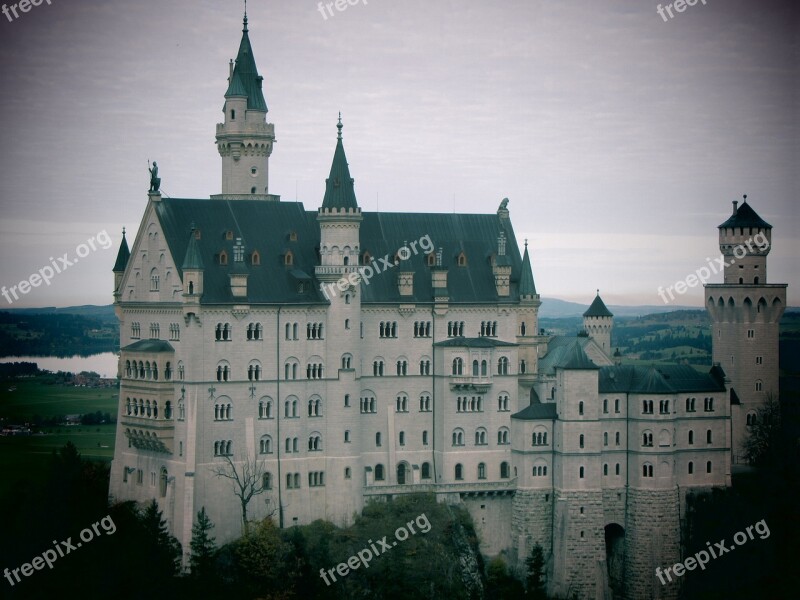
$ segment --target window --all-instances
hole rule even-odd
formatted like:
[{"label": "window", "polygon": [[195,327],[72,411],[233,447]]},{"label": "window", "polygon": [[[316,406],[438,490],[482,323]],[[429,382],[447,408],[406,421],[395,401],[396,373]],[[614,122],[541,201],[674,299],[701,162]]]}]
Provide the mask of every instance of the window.
[{"label": "window", "polygon": [[307,340],[320,340],[324,339],[323,334],[323,323],[307,323]]},{"label": "window", "polygon": [[151,282],[150,291],[159,291],[159,275],[155,269],[154,269],[152,273],[151,274]]},{"label": "window", "polygon": [[431,361],[424,359],[420,361],[419,375],[431,375]]},{"label": "window", "polygon": [[250,364],[248,368],[248,379],[251,381],[260,381],[262,372],[262,367],[258,364]]},{"label": "window", "polygon": [[653,445],[653,436],[652,432],[646,431],[642,433],[642,446],[645,447],[652,447]]},{"label": "window", "polygon": [[582,433],[579,437],[579,446],[581,449],[585,447],[584,446],[585,439],[583,434]]},{"label": "window", "polygon": [[707,444],[711,444],[712,442],[712,430],[708,429],[710,430],[707,430],[706,439]]},{"label": "window", "polygon": [[404,431],[400,431],[399,434],[399,444],[400,446],[404,446],[405,444],[405,433]]},{"label": "window", "polygon": [[384,360],[378,359],[373,362],[373,376],[384,376]]},{"label": "window", "polygon": [[580,415],[584,415],[584,402],[582,401],[580,401],[578,407],[579,416]]},{"label": "window", "polygon": [[500,478],[503,479],[508,479],[510,476],[510,470],[509,463],[504,461],[505,462],[501,462],[500,467]]},{"label": "window", "polygon": [[396,412],[408,412],[408,400],[407,396],[403,395],[398,395],[396,398]]},{"label": "window", "polygon": [[507,357],[500,357],[498,361],[498,375],[508,375],[508,368],[509,362]]},{"label": "window", "polygon": [[659,414],[669,414],[669,400],[660,400],[659,403]]},{"label": "window", "polygon": [[696,398],[686,398],[686,412],[695,412],[695,404]]},{"label": "window", "polygon": [[475,433],[475,445],[487,445],[487,434],[485,429],[479,428]]},{"label": "window", "polygon": [[262,479],[262,488],[266,490],[268,490],[272,489],[272,477],[271,473],[268,472],[263,474]]},{"label": "window", "polygon": [[362,414],[369,413],[376,413],[376,400],[374,396],[368,395],[360,398],[360,411]]},{"label": "window", "polygon": [[321,410],[322,402],[321,398],[317,397],[312,397],[308,402],[308,417],[317,417],[322,416]]},{"label": "window", "polygon": [[383,481],[385,477],[384,470],[384,468],[382,464],[377,464],[374,471],[375,477],[375,481]]},{"label": "window", "polygon": [[615,473],[616,475],[620,475],[620,464],[618,463],[616,463],[615,468]]},{"label": "window", "polygon": [[307,379],[323,379],[323,367],[322,363],[309,363],[307,366]]},{"label": "window", "polygon": [[756,356],[756,364],[759,365],[763,364],[763,357],[761,356]]},{"label": "window", "polygon": [[748,331],[747,329],[747,338],[750,339],[754,339],[754,331],[753,329],[749,329]]},{"label": "window", "polygon": [[463,375],[463,359],[459,357],[453,358],[452,369],[452,375]]},{"label": "window", "polygon": [[377,432],[375,435],[375,441],[376,447],[381,447],[382,445],[382,437],[381,432]]},{"label": "window", "polygon": [[692,461],[689,461],[687,466],[688,472],[689,475],[693,474],[694,470],[694,466]]},{"label": "window", "polygon": [[448,337],[462,337],[464,334],[464,322],[450,321],[448,324]]},{"label": "window", "polygon": [[756,423],[757,416],[755,412],[751,411],[746,416],[746,425],[749,426],[754,426]]},{"label": "window", "polygon": [[643,477],[646,478],[652,478],[653,476],[653,465],[649,463],[645,463],[642,468],[643,472]]},{"label": "window", "polygon": [[463,480],[463,466],[459,463],[455,465],[454,473],[455,479],[456,480]]},{"label": "window", "polygon": [[604,414],[608,414],[608,401],[609,400],[605,399],[603,401],[603,412]]},{"label": "window", "polygon": [[344,407],[350,407],[350,396],[349,394],[345,394],[344,399]]},{"label": "window", "polygon": [[406,360],[398,360],[396,364],[396,372],[397,376],[406,376],[408,369],[408,364]]},{"label": "window", "polygon": [[232,329],[229,323],[218,323],[215,328],[215,341],[231,341],[232,337]]},{"label": "window", "polygon": [[706,473],[710,474],[711,472],[712,474],[712,463],[711,461],[707,461],[706,466]]},{"label": "window", "polygon": [[708,397],[704,398],[704,411],[707,412],[712,412],[714,411],[713,402],[713,397]]},{"label": "window", "polygon": [[422,394],[419,399],[419,412],[431,412],[431,396],[426,394]]},{"label": "window", "polygon": [[398,326],[397,322],[385,322],[381,321],[379,327],[379,338],[398,338],[397,334]]},{"label": "window", "polygon": [[232,441],[228,440],[223,440],[221,441],[216,441],[214,444],[214,456],[228,456],[232,455]]},{"label": "window", "polygon": [[486,479],[486,468],[485,463],[479,463],[478,466],[477,475],[478,479]]},{"label": "window", "polygon": [[351,435],[349,430],[346,430],[344,433],[344,442],[346,443],[350,443],[351,441]]},{"label": "window", "polygon": [[308,475],[309,483],[309,487],[320,487],[325,485],[324,476],[324,472],[320,471],[313,472],[309,472]]},{"label": "window", "polygon": [[263,340],[263,326],[259,323],[251,323],[247,325],[246,334],[246,338],[248,341]]},{"label": "window", "polygon": [[615,413],[619,414],[620,412],[620,401],[619,399],[615,399]]},{"label": "window", "polygon": [[347,479],[351,479],[351,469],[350,467],[346,467],[344,471],[344,478]]},{"label": "window", "polygon": [[604,432],[603,437],[603,444],[604,446],[608,446],[608,432]]},{"label": "window", "polygon": [[421,478],[424,479],[429,479],[431,478],[430,471],[430,464],[427,462],[423,462],[421,466]]},{"label": "window", "polygon": [[608,475],[608,464],[604,464],[603,467],[603,475],[606,476]]},{"label": "window", "polygon": [[428,431],[426,430],[425,429],[422,433],[422,441],[423,445],[428,445]]},{"label": "window", "polygon": [[498,430],[497,439],[498,445],[509,445],[509,431],[507,427],[503,427]]},{"label": "window", "polygon": [[534,446],[538,446],[547,445],[547,431],[534,431],[532,437],[533,437],[532,444]]},{"label": "window", "polygon": [[232,420],[232,405],[229,403],[219,403],[215,405],[214,420],[217,421],[228,420]]},{"label": "window", "polygon": [[431,337],[431,329],[432,321],[425,321],[421,322],[414,322],[414,337],[417,338],[427,337]]},{"label": "window", "polygon": [[503,412],[509,411],[509,396],[506,394],[501,394],[498,398],[498,411]]},{"label": "window", "polygon": [[260,454],[272,454],[272,440],[270,436],[266,435],[261,437],[260,442]]},{"label": "window", "polygon": [[464,433],[462,429],[457,429],[453,431],[452,438],[452,446],[464,446]]},{"label": "window", "polygon": [[285,410],[284,416],[287,418],[294,418],[298,417],[297,406],[297,400],[292,397],[292,399],[287,399],[284,404]]},{"label": "window", "polygon": [[585,474],[585,470],[584,466],[580,466],[579,469],[579,478],[582,479],[584,478]]},{"label": "window", "polygon": [[694,443],[694,434],[693,430],[689,430],[688,435],[688,443],[689,445],[693,445]]},{"label": "window", "polygon": [[321,435],[317,433],[313,433],[308,440],[308,451],[318,451],[322,450],[322,446]]},{"label": "window", "polygon": [[762,391],[763,387],[763,383],[761,380],[757,380],[755,383],[755,391],[759,392]]}]

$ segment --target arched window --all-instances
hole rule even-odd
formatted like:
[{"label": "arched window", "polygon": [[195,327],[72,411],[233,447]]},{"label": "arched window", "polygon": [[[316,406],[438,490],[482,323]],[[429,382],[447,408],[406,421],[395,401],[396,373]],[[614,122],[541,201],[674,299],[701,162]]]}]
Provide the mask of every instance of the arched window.
[{"label": "arched window", "polygon": [[498,375],[508,375],[508,358],[504,356],[499,358],[498,363]]},{"label": "arched window", "polygon": [[579,437],[579,446],[580,448],[584,448],[585,437],[582,433]]},{"label": "arched window", "polygon": [[710,430],[707,430],[706,439],[707,444],[711,444],[712,442],[712,430],[708,429]]},{"label": "arched window", "polygon": [[579,469],[579,478],[582,479],[584,478],[585,474],[585,468],[584,466],[580,466]]},{"label": "arched window", "polygon": [[505,445],[509,444],[509,430],[505,427],[501,427],[498,431],[497,437],[497,441],[498,445]]},{"label": "arched window", "polygon": [[694,434],[693,430],[689,430],[688,435],[688,443],[689,445],[693,445],[694,443]]},{"label": "arched window", "polygon": [[463,468],[462,464],[459,463],[455,465],[454,473],[455,475],[455,480],[463,480]]},{"label": "arched window", "polygon": [[424,479],[430,479],[431,475],[430,474],[430,464],[427,462],[423,462],[421,466],[421,478]]},{"label": "arched window", "polygon": [[578,406],[579,410],[578,409],[579,415],[584,415],[584,402],[582,401],[580,401]]},{"label": "arched window", "polygon": [[711,472],[712,474],[712,463],[711,461],[707,461],[706,466],[706,473],[710,474]]},{"label": "arched window", "polygon": [[486,479],[486,467],[485,463],[480,463],[478,464],[477,475],[478,479]]},{"label": "arched window", "polygon": [[375,441],[376,447],[380,447],[382,444],[382,437],[381,432],[377,432],[375,436]]},{"label": "arched window", "polygon": [[459,357],[453,358],[452,369],[452,375],[463,375],[463,359]]},{"label": "arched window", "polygon": [[693,474],[694,470],[694,466],[692,461],[689,461],[688,464],[688,474]]},{"label": "arched window", "polygon": [[166,467],[162,467],[160,471],[160,494],[161,498],[166,497],[167,491],[168,477],[168,473]]},{"label": "arched window", "polygon": [[272,441],[271,436],[265,435],[261,437],[259,449],[261,454],[272,454]]},{"label": "arched window", "polygon": [[485,429],[481,428],[475,431],[475,445],[487,445],[487,434]]},{"label": "arched window", "polygon": [[464,446],[464,433],[462,429],[457,429],[453,431],[452,438],[452,446]]},{"label": "arched window", "polygon": [[383,481],[385,477],[384,470],[384,468],[382,464],[377,464],[374,471],[375,477],[375,481]]}]

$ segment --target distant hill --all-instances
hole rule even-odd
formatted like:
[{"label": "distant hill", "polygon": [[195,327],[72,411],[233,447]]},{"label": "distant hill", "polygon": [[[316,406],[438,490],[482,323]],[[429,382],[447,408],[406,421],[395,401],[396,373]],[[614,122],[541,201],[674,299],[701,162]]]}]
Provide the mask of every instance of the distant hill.
[{"label": "distant hill", "polygon": [[[590,305],[544,297],[539,312],[540,318],[560,318],[581,317]],[[636,317],[651,314],[671,312],[679,310],[703,310],[702,307],[691,306],[659,305],[626,306],[616,305],[607,305],[615,317]]]},{"label": "distant hill", "polygon": [[21,315],[75,315],[97,319],[104,323],[116,324],[117,320],[113,305],[86,305],[60,308],[54,307],[28,308],[13,308],[5,309],[4,312]]}]

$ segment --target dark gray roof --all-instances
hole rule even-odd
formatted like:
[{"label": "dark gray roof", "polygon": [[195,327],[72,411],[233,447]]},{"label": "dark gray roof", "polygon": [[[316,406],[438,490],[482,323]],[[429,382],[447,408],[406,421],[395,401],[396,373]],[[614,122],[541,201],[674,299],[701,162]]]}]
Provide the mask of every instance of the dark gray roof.
[{"label": "dark gray roof", "polygon": [[459,347],[478,348],[501,347],[510,347],[517,346],[517,344],[486,337],[469,338],[465,337],[455,337],[447,340],[435,343],[434,346],[439,347]]},{"label": "dark gray roof", "polygon": [[588,309],[583,314],[584,317],[613,317],[613,315],[606,306],[599,295],[599,290],[594,300]]},{"label": "dark gray roof", "polygon": [[130,256],[130,252],[125,235],[125,231],[123,227],[123,235],[114,266],[112,270],[114,272],[124,272],[126,268],[128,260]]},{"label": "dark gray roof", "polygon": [[566,357],[570,350],[575,345],[579,345],[583,350],[589,342],[590,338],[586,337],[578,337],[554,336],[548,341],[547,354],[539,359],[538,371],[541,374],[555,375],[555,368],[562,365],[567,359]]},{"label": "dark gray roof", "polygon": [[706,373],[701,373],[687,365],[663,365],[658,367],[634,365],[614,365],[600,368],[599,387],[600,393],[634,393],[671,394],[689,392],[719,392],[725,390],[724,382],[713,369]]},{"label": "dark gray roof", "polygon": [[526,240],[525,246],[519,291],[520,295],[536,295],[536,289],[532,271],[532,269]]},{"label": "dark gray roof", "polygon": [[531,404],[522,410],[510,416],[512,419],[523,420],[555,420],[557,417],[556,404],[551,402],[546,403],[537,403]]},{"label": "dark gray roof", "polygon": [[154,340],[149,339],[145,340],[140,340],[120,349],[129,352],[142,352],[155,353],[174,352],[174,349],[169,342],[162,340]]},{"label": "dark gray roof", "polygon": [[329,176],[326,182],[326,188],[321,208],[340,208],[353,209],[358,208],[354,190],[354,180],[351,176],[342,141],[342,123],[340,117],[337,127],[339,133]]},{"label": "dark gray roof", "polygon": [[[306,211],[302,203],[258,200],[224,200],[164,198],[154,205],[172,256],[178,261],[187,255],[190,243],[196,243],[196,251],[190,252],[204,268],[203,304],[233,302],[228,275],[232,269],[233,243],[225,234],[229,231],[247,241],[246,256],[248,271],[248,301],[255,303],[295,303],[326,302],[314,274],[319,261],[320,231],[316,211]],[[522,262],[511,225],[506,219],[502,224],[497,214],[405,213],[364,213],[360,228],[360,247],[374,258],[381,271],[361,283],[362,303],[432,302],[434,296],[429,265],[419,240],[427,236],[434,248],[442,247],[444,256],[455,256],[462,251],[467,255],[468,266],[447,265],[449,303],[516,302],[519,298],[519,284]],[[496,249],[498,231],[506,230],[511,271],[511,296],[501,299],[497,294],[491,263],[486,257]],[[416,254],[385,272],[380,259],[385,256],[392,263],[395,253],[406,243],[416,242]],[[396,277],[399,271],[414,271],[414,296],[400,296]],[[301,294],[293,270],[302,271],[313,280]],[[228,256],[228,265],[219,265],[219,253],[224,249]],[[249,262],[254,250],[261,256],[260,266]],[[284,266],[284,257],[289,250],[293,256],[293,265]],[[200,232],[200,240],[190,234],[192,222]],[[288,232],[297,233],[294,242]]]},{"label": "dark gray roof", "polygon": [[566,350],[561,360],[554,367],[571,370],[585,370],[600,369],[595,363],[591,361],[584,351],[581,344],[574,344]]},{"label": "dark gray roof", "polygon": [[717,228],[746,227],[751,227],[769,229],[773,227],[761,218],[747,202],[745,197],[744,203],[738,207],[735,213]]},{"label": "dark gray roof", "polygon": [[247,20],[245,15],[243,25],[243,31],[235,66],[225,96],[247,96],[247,108],[251,110],[268,111],[262,88],[263,78],[258,73],[248,33]]}]

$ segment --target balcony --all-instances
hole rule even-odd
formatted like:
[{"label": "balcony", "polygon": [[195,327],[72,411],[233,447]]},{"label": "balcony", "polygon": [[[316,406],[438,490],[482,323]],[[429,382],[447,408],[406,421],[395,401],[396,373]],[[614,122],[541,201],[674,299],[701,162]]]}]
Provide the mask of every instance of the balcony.
[{"label": "balcony", "polygon": [[517,486],[517,478],[492,482],[465,482],[443,483],[393,484],[375,484],[364,486],[364,496],[376,496],[421,493],[433,493],[438,495],[447,494],[459,494],[462,498],[473,496],[492,496],[514,494]]},{"label": "balcony", "polygon": [[488,391],[492,384],[492,377],[488,375],[484,376],[475,376],[453,375],[449,378],[450,389],[453,391],[472,391],[478,393],[484,393]]}]

